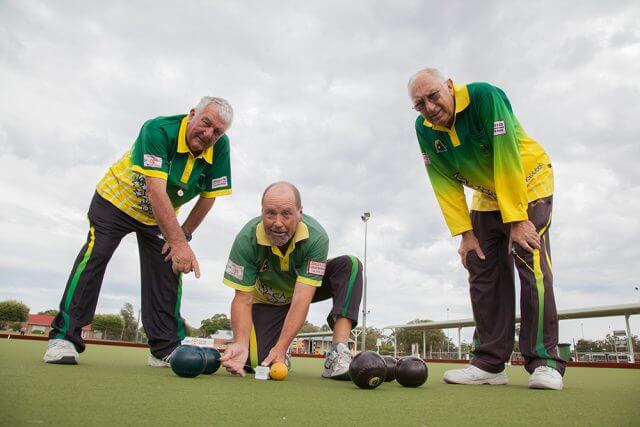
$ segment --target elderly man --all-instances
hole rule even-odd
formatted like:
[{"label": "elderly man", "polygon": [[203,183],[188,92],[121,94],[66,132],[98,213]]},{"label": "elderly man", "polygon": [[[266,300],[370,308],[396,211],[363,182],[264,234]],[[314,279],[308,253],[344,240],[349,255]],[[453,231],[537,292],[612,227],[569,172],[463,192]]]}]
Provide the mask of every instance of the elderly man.
[{"label": "elderly man", "polygon": [[[529,388],[562,389],[565,363],[557,354],[558,324],[552,285],[549,233],[552,207],[553,175],[550,159],[541,146],[527,134],[513,113],[509,100],[501,89],[486,83],[474,83],[458,86],[434,69],[424,69],[413,75],[408,84],[409,93],[415,110],[420,113],[415,125],[422,156],[437,199],[452,236],[461,235],[459,253],[463,266],[469,271],[470,293],[475,322],[473,357],[468,368],[448,371],[443,375],[446,383],[469,384],[507,384],[508,379],[503,367],[513,351],[515,310],[514,260],[520,277],[521,289],[521,321],[519,341],[520,349],[525,359],[525,369],[531,374]],[[470,213],[466,202],[463,185],[475,190]]]},{"label": "elderly man", "polygon": [[[60,311],[53,321],[44,362],[76,365],[79,353],[86,349],[81,334],[82,328],[93,320],[101,285],[108,262],[123,237],[132,232],[136,233],[140,253],[142,297],[142,319],[149,342],[151,352],[149,366],[169,366],[170,355],[185,336],[184,325],[179,313],[182,287],[182,273],[194,272],[196,277],[200,276],[197,259],[189,244],[191,236],[213,206],[216,197],[231,194],[230,156],[229,141],[225,133],[232,123],[233,111],[226,99],[205,96],[189,113],[152,119],[144,124],[131,149],[109,169],[98,185],[88,212],[90,227],[86,243],[79,253],[68,280],[60,305]],[[176,219],[179,207],[199,195],[199,198],[181,227]]]},{"label": "elderly man", "polygon": [[224,274],[223,282],[236,290],[231,306],[231,321],[235,340],[220,360],[230,373],[244,376],[246,368],[286,361],[287,350],[305,321],[310,303],[331,298],[334,304],[326,320],[333,331],[333,346],[325,361],[322,377],[337,379],[348,379],[348,368],[351,358],[347,343],[351,329],[357,324],[358,312],[362,291],[362,270],[360,262],[353,256],[342,256],[327,261],[329,239],[323,227],[313,218],[303,213],[300,195],[296,187],[289,183],[281,182],[268,186],[262,197],[262,215],[251,220],[244,226],[235,239]]}]

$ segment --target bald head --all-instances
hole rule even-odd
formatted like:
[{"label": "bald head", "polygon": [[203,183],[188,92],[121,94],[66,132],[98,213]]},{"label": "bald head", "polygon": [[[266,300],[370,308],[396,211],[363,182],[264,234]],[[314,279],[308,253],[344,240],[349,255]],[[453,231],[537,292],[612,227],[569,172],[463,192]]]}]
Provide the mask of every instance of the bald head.
[{"label": "bald head", "polygon": [[301,202],[301,197],[298,189],[292,184],[285,181],[281,181],[270,184],[265,190],[262,195],[261,204],[264,205],[265,199],[267,196],[271,196],[271,193],[277,194],[286,197],[288,195],[292,196],[296,207],[299,209],[302,207]]},{"label": "bald head", "polygon": [[277,182],[268,186],[265,190],[262,197],[262,219],[263,227],[270,241],[273,245],[278,246],[281,250],[285,250],[295,233],[297,226],[302,219],[302,209],[299,190],[292,184],[287,182]]},{"label": "bald head", "polygon": [[426,80],[440,84],[445,82],[447,80],[444,76],[438,69],[432,68],[426,68],[416,72],[411,76],[409,80],[408,85],[409,92],[411,92],[412,87],[416,84],[424,82]]},{"label": "bald head", "polygon": [[414,109],[420,113],[430,124],[451,128],[455,118],[455,93],[453,83],[451,79],[446,79],[440,71],[434,68],[426,68],[417,72],[409,79],[408,86],[408,90]]}]

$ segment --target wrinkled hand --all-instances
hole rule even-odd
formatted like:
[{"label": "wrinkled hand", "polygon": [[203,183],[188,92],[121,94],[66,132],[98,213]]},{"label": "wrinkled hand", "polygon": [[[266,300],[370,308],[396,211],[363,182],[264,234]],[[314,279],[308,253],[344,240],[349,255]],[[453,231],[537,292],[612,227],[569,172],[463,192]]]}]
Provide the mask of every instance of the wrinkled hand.
[{"label": "wrinkled hand", "polygon": [[228,372],[235,375],[239,375],[243,377],[246,375],[244,368],[248,355],[248,348],[238,343],[234,343],[227,347],[223,355],[220,359],[222,366],[224,366]]},{"label": "wrinkled hand", "polygon": [[540,249],[540,238],[533,223],[528,220],[524,221],[511,223],[509,245],[508,249],[510,254],[512,253],[513,247],[513,242],[518,243],[522,248],[531,253],[533,253],[535,249]]},{"label": "wrinkled hand", "polygon": [[189,273],[193,271],[198,279],[200,276],[199,265],[195,255],[190,246],[187,242],[183,242],[172,244],[166,242],[162,249],[162,255],[166,254],[165,261],[172,261],[172,268],[175,273]]},{"label": "wrinkled hand", "polygon": [[470,230],[463,233],[458,252],[461,258],[461,261],[465,269],[467,269],[467,265],[466,261],[468,253],[474,250],[478,256],[482,260],[486,260],[485,256],[476,237],[472,230]]},{"label": "wrinkled hand", "polygon": [[274,363],[280,362],[281,363],[285,363],[286,357],[286,349],[281,349],[274,346],[270,351],[266,358],[265,358],[261,364],[263,366],[269,366]]}]

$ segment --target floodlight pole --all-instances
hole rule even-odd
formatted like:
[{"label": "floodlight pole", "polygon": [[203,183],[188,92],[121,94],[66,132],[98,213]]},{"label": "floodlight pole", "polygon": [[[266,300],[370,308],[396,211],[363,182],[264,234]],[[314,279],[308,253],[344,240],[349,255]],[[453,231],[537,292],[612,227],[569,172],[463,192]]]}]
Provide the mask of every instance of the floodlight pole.
[{"label": "floodlight pole", "polygon": [[364,252],[363,275],[363,307],[362,312],[363,316],[362,331],[362,351],[366,351],[366,337],[367,333],[366,331],[367,301],[367,223],[371,216],[370,212],[366,212],[361,216],[362,222],[363,220],[365,226],[364,243]]},{"label": "floodlight pole", "polygon": [[628,313],[625,317],[626,331],[627,337],[628,343],[627,341],[629,358],[630,363],[635,363],[635,355],[633,346],[633,342],[630,329],[629,320],[630,315]]},{"label": "floodlight pole", "polygon": [[139,310],[137,322],[136,327],[136,331],[135,342],[138,342],[138,339],[140,326],[141,308]]}]

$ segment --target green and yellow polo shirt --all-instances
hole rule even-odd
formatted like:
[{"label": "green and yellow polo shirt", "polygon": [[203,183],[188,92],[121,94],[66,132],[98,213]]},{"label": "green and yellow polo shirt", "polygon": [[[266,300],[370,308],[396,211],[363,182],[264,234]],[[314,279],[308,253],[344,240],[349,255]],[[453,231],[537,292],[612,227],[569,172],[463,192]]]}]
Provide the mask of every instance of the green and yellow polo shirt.
[{"label": "green and yellow polo shirt", "polygon": [[196,157],[189,150],[186,140],[186,132],[189,115],[177,115],[152,119],[144,124],[131,149],[112,165],[97,186],[97,193],[133,218],[147,225],[157,225],[147,194],[145,176],[161,178],[167,180],[167,193],[177,214],[180,206],[197,196],[212,198],[232,194],[229,138],[225,134],[212,146]]},{"label": "green and yellow polo shirt", "polygon": [[527,134],[513,113],[510,102],[502,90],[487,83],[472,83],[464,86],[454,86],[455,96],[455,118],[451,129],[431,124],[420,115],[416,120],[415,125],[418,139],[426,169],[437,199],[452,235],[457,235],[472,229],[463,186],[475,189],[471,210],[492,211],[499,210],[505,223],[528,220],[527,207],[529,202],[554,194],[553,173],[550,158],[541,146]]},{"label": "green and yellow polo shirt", "polygon": [[286,305],[291,303],[296,282],[316,287],[321,286],[327,260],[329,241],[327,234],[321,225],[310,216],[303,214],[302,220],[298,225],[285,254],[278,247],[272,245],[263,226],[261,217],[257,217],[248,222],[237,235],[231,250],[223,279],[223,283],[233,288],[254,293],[254,303],[263,303],[275,305]]}]

